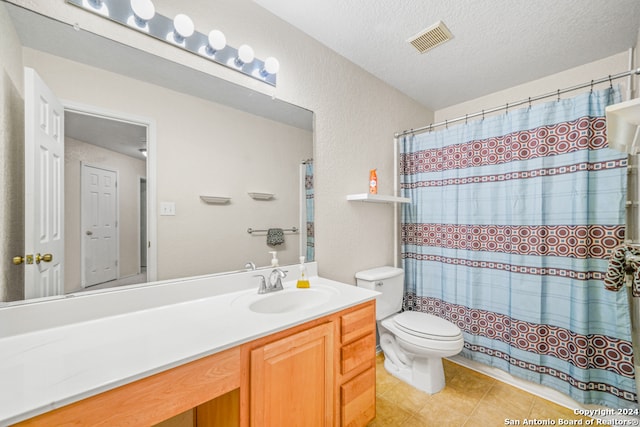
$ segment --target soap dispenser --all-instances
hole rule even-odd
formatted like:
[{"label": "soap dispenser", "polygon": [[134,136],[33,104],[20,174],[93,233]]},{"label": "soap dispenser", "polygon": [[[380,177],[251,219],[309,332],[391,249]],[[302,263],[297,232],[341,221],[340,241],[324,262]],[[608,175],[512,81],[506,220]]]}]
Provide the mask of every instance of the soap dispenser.
[{"label": "soap dispenser", "polygon": [[277,257],[277,251],[270,251],[269,253],[272,255],[271,264],[272,267],[278,267],[279,265],[279,261]]},{"label": "soap dispenser", "polygon": [[299,271],[299,277],[296,286],[298,288],[309,288],[310,286],[309,280],[307,279],[306,274],[306,267],[304,264],[305,257],[304,256],[300,256],[299,258],[300,262]]}]

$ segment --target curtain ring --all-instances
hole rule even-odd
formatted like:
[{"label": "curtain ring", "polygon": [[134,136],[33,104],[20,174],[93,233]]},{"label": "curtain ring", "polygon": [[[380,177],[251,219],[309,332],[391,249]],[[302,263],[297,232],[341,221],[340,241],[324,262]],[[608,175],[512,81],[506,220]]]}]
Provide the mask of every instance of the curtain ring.
[{"label": "curtain ring", "polygon": [[557,102],[560,102],[561,98],[560,100],[560,89],[558,89],[557,92]]},{"label": "curtain ring", "polygon": [[591,80],[590,89],[590,93],[593,93],[594,81],[595,80]]},{"label": "curtain ring", "polygon": [[445,120],[445,128],[448,129],[448,120]]},{"label": "curtain ring", "polygon": [[508,111],[509,105],[510,104],[506,103],[505,110],[505,114],[508,114]]},{"label": "curtain ring", "polygon": [[433,124],[430,124],[429,127],[429,132],[433,132],[432,131]]},{"label": "curtain ring", "polygon": [[485,112],[486,111],[482,110],[482,120],[486,119],[485,118]]},{"label": "curtain ring", "polygon": [[465,114],[465,125],[468,124],[468,114]]},{"label": "curtain ring", "polygon": [[531,97],[529,97],[528,100],[528,108],[531,109],[532,105],[531,101]]},{"label": "curtain ring", "polygon": [[610,74],[609,77],[610,89],[614,88],[613,87],[612,84],[612,78]]}]

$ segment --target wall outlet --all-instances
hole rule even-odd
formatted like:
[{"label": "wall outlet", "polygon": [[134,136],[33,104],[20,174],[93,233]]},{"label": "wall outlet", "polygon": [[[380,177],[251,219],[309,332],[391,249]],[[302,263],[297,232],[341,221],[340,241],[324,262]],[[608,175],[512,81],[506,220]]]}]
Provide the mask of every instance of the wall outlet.
[{"label": "wall outlet", "polygon": [[161,202],[160,205],[160,215],[163,216],[175,216],[176,212],[175,206],[175,202]]}]

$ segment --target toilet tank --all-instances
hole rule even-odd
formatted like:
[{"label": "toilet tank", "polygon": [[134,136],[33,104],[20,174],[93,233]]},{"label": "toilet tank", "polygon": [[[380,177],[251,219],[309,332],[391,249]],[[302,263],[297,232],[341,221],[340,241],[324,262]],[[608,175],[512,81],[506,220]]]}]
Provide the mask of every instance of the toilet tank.
[{"label": "toilet tank", "polygon": [[381,320],[401,310],[403,297],[404,285],[404,271],[400,268],[385,266],[362,271],[355,274],[357,286],[381,292],[376,298],[376,319]]}]

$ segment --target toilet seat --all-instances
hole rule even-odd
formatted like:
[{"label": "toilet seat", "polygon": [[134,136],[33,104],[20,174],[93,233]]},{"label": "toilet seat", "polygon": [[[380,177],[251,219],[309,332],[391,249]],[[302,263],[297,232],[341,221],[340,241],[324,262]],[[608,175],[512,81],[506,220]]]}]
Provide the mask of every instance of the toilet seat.
[{"label": "toilet seat", "polygon": [[[380,326],[392,333],[400,346],[406,351],[416,354],[428,354],[435,357],[447,357],[458,353],[462,350],[464,343],[464,339],[462,331],[456,326],[445,320],[425,313],[415,312],[404,312],[388,317],[380,322]],[[411,318],[410,327],[406,326],[408,318]],[[396,317],[400,317],[400,323],[396,322]],[[437,325],[431,329],[430,323]],[[410,314],[404,316],[401,314]],[[419,329],[423,331],[415,331]]]},{"label": "toilet seat", "polygon": [[454,324],[437,316],[421,312],[410,311],[406,311],[393,316],[393,321],[398,329],[408,334],[427,339],[439,341],[456,341],[460,339],[462,335],[461,330]]}]

